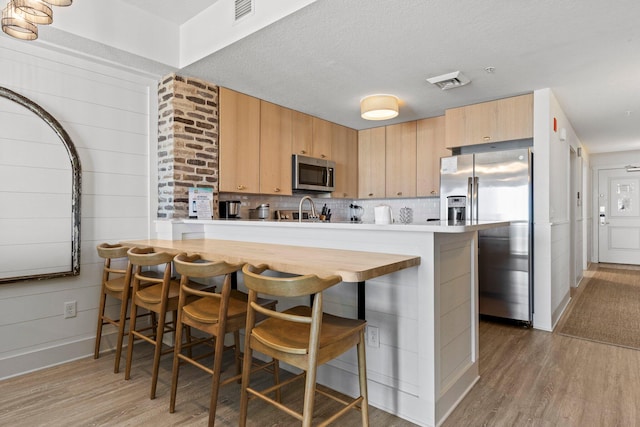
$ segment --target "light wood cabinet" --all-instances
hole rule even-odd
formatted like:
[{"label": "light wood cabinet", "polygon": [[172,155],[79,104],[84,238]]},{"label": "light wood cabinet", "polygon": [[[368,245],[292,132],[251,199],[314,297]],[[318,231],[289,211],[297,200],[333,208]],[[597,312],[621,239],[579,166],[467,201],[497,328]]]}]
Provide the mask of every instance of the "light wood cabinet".
[{"label": "light wood cabinet", "polygon": [[292,110],[261,100],[260,121],[260,144],[259,157],[260,161],[259,178],[259,190],[260,194],[292,195],[291,174]]},{"label": "light wood cabinet", "polygon": [[385,127],[379,127],[363,130],[358,132],[358,198],[364,199],[369,198],[384,198],[386,194],[385,190],[386,136],[386,131]]},{"label": "light wood cabinet", "polygon": [[391,198],[403,198],[416,196],[416,122],[412,121],[403,123],[387,126],[386,131],[385,179],[386,197]]},{"label": "light wood cabinet", "polygon": [[332,198],[350,198],[354,199],[358,197],[358,136],[357,131],[337,124],[333,124],[332,129],[332,145],[331,149],[332,155],[332,160],[336,161],[335,182],[335,190],[332,194]]},{"label": "light wood cabinet", "polygon": [[449,148],[529,138],[533,138],[533,94],[528,94],[519,96],[450,109],[446,111],[446,147]]},{"label": "light wood cabinet", "polygon": [[438,196],[440,184],[440,158],[452,155],[451,151],[446,148],[445,135],[445,116],[417,120],[416,150],[417,166],[416,174],[417,178],[416,196],[421,197]]},{"label": "light wood cabinet", "polygon": [[260,141],[260,100],[225,88],[220,88],[219,99],[219,117],[220,121],[219,136],[219,192],[238,192],[259,193]]},{"label": "light wood cabinet", "polygon": [[313,117],[304,113],[296,111],[292,111],[292,145],[291,154],[299,154],[308,156],[312,156],[313,136]]},{"label": "light wood cabinet", "polygon": [[311,157],[326,159],[332,159],[332,155],[331,151],[332,145],[331,141],[332,139],[332,131],[334,124],[328,121],[314,117],[312,118],[313,140],[311,152]]}]

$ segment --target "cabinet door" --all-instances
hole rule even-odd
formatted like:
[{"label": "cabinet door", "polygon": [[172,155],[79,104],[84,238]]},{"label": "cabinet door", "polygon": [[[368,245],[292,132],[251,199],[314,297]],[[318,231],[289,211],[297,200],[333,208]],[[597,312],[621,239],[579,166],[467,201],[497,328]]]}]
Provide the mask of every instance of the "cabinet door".
[{"label": "cabinet door", "polygon": [[358,136],[358,198],[385,198],[385,159],[386,155],[385,144],[385,127],[380,127],[359,131]]},{"label": "cabinet door", "polygon": [[386,197],[392,198],[395,197],[416,197],[416,121],[409,122],[386,126]]},{"label": "cabinet door", "polygon": [[260,104],[260,100],[225,88],[220,88],[220,114],[219,165],[219,192],[236,192],[259,193],[259,187]]},{"label": "cabinet door", "polygon": [[291,148],[292,126],[292,110],[264,101],[261,101],[260,122],[260,194],[291,195],[292,191],[291,179],[292,175]]},{"label": "cabinet door", "polygon": [[335,190],[332,194],[332,198],[350,198],[354,199],[358,197],[358,144],[357,131],[333,123],[333,135],[331,148],[333,159],[336,163],[335,180]]},{"label": "cabinet door", "polygon": [[529,138],[533,138],[533,94],[518,96],[446,110],[446,147],[449,148]]},{"label": "cabinet door", "polygon": [[533,93],[525,95],[503,99],[496,101],[496,120],[498,125],[496,131],[496,140],[503,141],[515,140],[529,138],[533,138]]},{"label": "cabinet door", "polygon": [[307,114],[296,111],[292,111],[292,154],[299,154],[308,156],[312,156],[313,128],[313,117]]},{"label": "cabinet door", "polygon": [[440,183],[440,158],[450,156],[452,151],[446,149],[445,138],[445,116],[441,116],[417,121],[417,142],[416,146],[417,168],[417,180],[416,195],[419,197],[438,196]]},{"label": "cabinet door", "polygon": [[332,159],[331,147],[332,143],[332,131],[333,123],[314,117],[313,118],[313,139],[312,152],[311,156],[313,157],[325,159]]}]

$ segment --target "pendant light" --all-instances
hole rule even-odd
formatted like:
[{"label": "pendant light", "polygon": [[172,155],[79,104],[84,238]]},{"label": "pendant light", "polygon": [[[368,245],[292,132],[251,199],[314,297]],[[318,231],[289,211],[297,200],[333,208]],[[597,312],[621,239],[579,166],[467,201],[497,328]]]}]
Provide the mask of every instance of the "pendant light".
[{"label": "pendant light", "polygon": [[37,25],[47,25],[53,23],[53,13],[52,6],[59,6],[63,7],[70,6],[74,0],[11,0],[2,12],[2,17],[1,24],[3,32],[15,38],[23,40],[35,40],[38,36],[38,32]]},{"label": "pendant light", "polygon": [[4,32],[8,35],[21,40],[35,40],[38,36],[38,29],[36,25],[24,19],[21,15],[17,14],[12,2],[10,2],[2,12],[1,25],[3,33]]}]

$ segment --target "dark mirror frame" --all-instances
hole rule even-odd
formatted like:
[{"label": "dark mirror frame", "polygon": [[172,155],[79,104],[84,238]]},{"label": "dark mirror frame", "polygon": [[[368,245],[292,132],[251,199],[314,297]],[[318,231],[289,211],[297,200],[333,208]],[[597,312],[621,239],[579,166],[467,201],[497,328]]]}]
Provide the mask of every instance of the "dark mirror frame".
[{"label": "dark mirror frame", "polygon": [[0,284],[4,283],[28,280],[39,280],[67,276],[75,276],[80,274],[80,218],[81,212],[80,208],[81,194],[81,167],[78,154],[74,145],[69,135],[55,118],[40,106],[29,99],[6,88],[0,86],[0,97],[8,99],[21,105],[37,115],[54,131],[66,148],[71,163],[72,171],[72,220],[71,251],[71,270],[44,274],[14,277],[0,278]]}]

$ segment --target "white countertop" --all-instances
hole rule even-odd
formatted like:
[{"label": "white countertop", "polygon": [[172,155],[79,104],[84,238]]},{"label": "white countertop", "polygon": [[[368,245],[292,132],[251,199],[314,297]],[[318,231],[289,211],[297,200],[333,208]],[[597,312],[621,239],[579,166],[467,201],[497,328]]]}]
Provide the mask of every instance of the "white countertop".
[{"label": "white countertop", "polygon": [[459,233],[482,230],[500,227],[509,225],[510,221],[495,221],[465,222],[449,223],[446,221],[432,221],[421,223],[402,224],[398,223],[383,225],[368,223],[338,222],[317,222],[305,221],[301,222],[289,221],[265,220],[245,220],[241,219],[225,220],[173,219],[175,220],[166,220],[175,223],[212,225],[221,226],[227,225],[253,227],[309,228],[330,229],[367,230],[383,231],[387,230],[392,231],[423,232],[446,233]]}]

